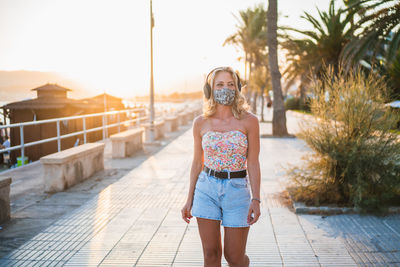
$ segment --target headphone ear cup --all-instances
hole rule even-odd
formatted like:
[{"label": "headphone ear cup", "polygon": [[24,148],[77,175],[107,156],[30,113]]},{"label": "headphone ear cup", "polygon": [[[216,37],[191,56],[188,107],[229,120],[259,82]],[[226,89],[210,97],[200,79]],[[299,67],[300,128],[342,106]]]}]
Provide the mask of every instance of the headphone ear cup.
[{"label": "headphone ear cup", "polygon": [[241,89],[242,87],[239,75],[236,73],[237,78],[238,82],[238,89],[240,93],[241,91]]},{"label": "headphone ear cup", "polygon": [[211,88],[209,84],[207,83],[206,82],[203,88],[203,91],[206,98],[209,99],[211,96]]}]

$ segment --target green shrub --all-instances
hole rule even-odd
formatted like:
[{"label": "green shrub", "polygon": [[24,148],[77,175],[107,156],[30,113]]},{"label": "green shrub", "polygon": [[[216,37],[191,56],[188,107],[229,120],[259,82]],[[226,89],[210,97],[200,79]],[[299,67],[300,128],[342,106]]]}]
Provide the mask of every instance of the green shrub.
[{"label": "green shrub", "polygon": [[286,98],[284,105],[285,103],[285,110],[301,110],[309,112],[310,110],[310,98],[306,98],[304,102],[299,98],[297,97]]},{"label": "green shrub", "polygon": [[299,110],[300,108],[300,99],[296,97],[286,98],[284,105],[285,103],[285,110]]},{"label": "green shrub", "polygon": [[304,101],[300,101],[299,106],[300,110],[306,111],[307,112],[311,112],[311,99],[310,97],[306,97]]},{"label": "green shrub", "polygon": [[[383,79],[372,73],[366,77],[359,71],[346,75],[341,72],[335,76],[332,70],[328,69],[326,76],[319,80],[314,81],[312,88],[316,97],[311,100],[311,110],[314,115],[314,121],[304,121],[301,126],[300,136],[314,151],[304,158],[305,165],[294,167],[288,171],[293,183],[289,190],[295,200],[315,205],[335,203],[334,204],[358,207],[365,211],[375,210],[384,211],[389,205],[398,204],[400,197],[400,143],[397,135],[390,130],[398,119],[398,115],[384,105],[388,91]],[[328,98],[325,92],[329,94]]]}]

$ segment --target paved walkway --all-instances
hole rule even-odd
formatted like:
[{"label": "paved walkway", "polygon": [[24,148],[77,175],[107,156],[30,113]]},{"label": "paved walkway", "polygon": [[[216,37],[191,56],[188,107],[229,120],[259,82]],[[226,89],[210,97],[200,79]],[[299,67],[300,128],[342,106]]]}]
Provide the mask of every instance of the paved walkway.
[{"label": "paved walkway", "polygon": [[[202,266],[202,251],[195,218],[188,226],[180,217],[180,210],[186,198],[192,154],[192,131],[189,129],[180,136],[92,198],[82,206],[68,213],[29,241],[0,260],[0,266],[193,266]],[[298,163],[301,156],[308,150],[302,141],[294,138],[262,138],[260,158],[262,179],[262,215],[259,222],[250,228],[247,252],[253,266],[400,266],[400,214],[384,217],[349,215],[322,216],[316,215],[296,215],[287,207],[282,185],[285,179],[283,167],[290,163]],[[303,116],[288,112],[288,126],[291,133],[297,132],[297,123]],[[271,134],[271,124],[261,123],[261,134]]]}]

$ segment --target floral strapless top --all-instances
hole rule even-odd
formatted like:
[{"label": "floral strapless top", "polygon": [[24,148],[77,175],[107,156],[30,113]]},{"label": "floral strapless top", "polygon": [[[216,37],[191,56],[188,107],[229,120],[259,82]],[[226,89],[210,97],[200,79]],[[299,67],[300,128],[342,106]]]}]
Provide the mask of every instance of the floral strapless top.
[{"label": "floral strapless top", "polygon": [[242,132],[238,130],[233,130],[224,132],[208,131],[202,137],[202,146],[204,153],[204,165],[212,169],[219,171],[225,170],[226,171],[237,171],[245,169],[247,164],[247,151],[248,143],[247,136]]}]

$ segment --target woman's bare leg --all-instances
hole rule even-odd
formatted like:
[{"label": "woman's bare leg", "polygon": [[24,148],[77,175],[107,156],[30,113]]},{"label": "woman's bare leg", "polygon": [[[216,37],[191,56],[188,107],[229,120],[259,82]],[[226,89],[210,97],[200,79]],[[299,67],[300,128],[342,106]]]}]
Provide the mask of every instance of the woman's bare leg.
[{"label": "woman's bare leg", "polygon": [[202,243],[204,260],[204,267],[220,267],[221,265],[222,249],[220,227],[220,220],[214,220],[199,218],[197,218],[198,227]]},{"label": "woman's bare leg", "polygon": [[251,227],[243,227],[237,228],[229,227],[225,227],[224,230],[225,234],[224,235],[224,256],[230,267],[248,267],[250,262],[249,257],[245,254],[246,250],[246,246],[249,229]]}]

